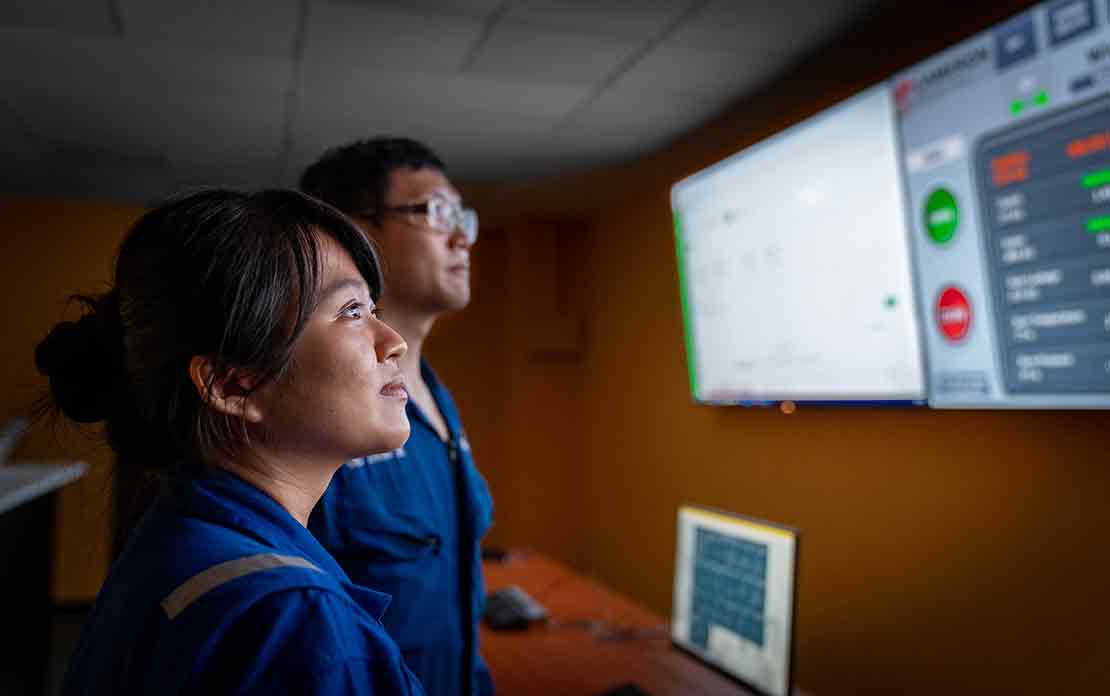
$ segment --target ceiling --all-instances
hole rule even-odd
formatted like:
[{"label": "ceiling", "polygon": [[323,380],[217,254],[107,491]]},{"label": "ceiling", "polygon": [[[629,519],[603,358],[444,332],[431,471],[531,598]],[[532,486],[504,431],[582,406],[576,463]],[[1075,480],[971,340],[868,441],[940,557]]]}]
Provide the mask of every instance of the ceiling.
[{"label": "ceiling", "polygon": [[424,139],[446,159],[455,179],[474,181],[500,181],[558,174],[616,163],[656,149],[707,120],[852,27],[878,7],[877,0],[393,0],[0,0],[0,192],[57,194],[146,203],[187,186],[224,185],[248,188],[295,184],[301,170],[330,146],[382,133]]}]

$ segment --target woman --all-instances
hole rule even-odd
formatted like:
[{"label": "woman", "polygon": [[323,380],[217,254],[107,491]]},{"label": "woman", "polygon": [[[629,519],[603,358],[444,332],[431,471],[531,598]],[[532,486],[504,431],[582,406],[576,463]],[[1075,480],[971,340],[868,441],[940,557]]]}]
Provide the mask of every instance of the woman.
[{"label": "woman", "polygon": [[120,490],[142,490],[137,481],[158,481],[160,493],[129,537],[97,599],[70,666],[64,688],[66,694],[196,693],[415,694],[423,692],[379,622],[390,597],[353,584],[305,527],[310,512],[340,465],[356,456],[398,448],[407,439],[406,394],[397,361],[407,348],[400,336],[379,319],[374,305],[382,286],[375,252],[357,228],[333,208],[292,191],[269,191],[251,195],[210,190],[182,198],[147,213],[125,237],[116,262],[114,286],[104,296],[82,299],[88,310],[79,321],[59,324],[36,349],[37,368],[49,378],[54,404],[79,423],[105,421],[108,442],[117,454]]}]

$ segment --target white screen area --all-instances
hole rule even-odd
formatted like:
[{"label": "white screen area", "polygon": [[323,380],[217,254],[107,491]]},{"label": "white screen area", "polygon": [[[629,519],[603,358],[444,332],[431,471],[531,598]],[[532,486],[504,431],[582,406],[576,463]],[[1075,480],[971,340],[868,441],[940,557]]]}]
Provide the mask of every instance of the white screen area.
[{"label": "white screen area", "polygon": [[723,669],[766,694],[786,696],[790,686],[796,550],[796,538],[792,532],[699,508],[683,506],[679,511],[671,634],[675,643]]},{"label": "white screen area", "polygon": [[691,381],[696,400],[711,403],[790,400],[845,401],[920,401],[925,392],[892,103],[888,88],[880,85],[674,185],[672,192]]}]

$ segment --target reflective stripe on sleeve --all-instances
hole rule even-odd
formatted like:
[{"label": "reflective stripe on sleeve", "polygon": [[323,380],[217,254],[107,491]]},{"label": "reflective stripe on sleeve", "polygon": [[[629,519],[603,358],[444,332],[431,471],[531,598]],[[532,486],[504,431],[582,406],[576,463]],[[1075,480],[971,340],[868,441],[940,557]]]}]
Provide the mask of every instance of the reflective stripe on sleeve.
[{"label": "reflective stripe on sleeve", "polygon": [[194,575],[171,593],[161,604],[169,619],[173,619],[194,602],[210,591],[224,584],[251,573],[282,567],[299,567],[324,572],[303,557],[264,553],[220,563]]}]

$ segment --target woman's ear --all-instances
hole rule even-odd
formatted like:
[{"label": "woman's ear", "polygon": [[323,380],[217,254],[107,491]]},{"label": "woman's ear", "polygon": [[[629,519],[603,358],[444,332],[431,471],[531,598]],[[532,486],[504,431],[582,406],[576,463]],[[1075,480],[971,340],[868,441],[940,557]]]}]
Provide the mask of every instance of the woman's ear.
[{"label": "woman's ear", "polygon": [[219,378],[215,378],[212,360],[206,356],[194,356],[189,363],[189,375],[202,401],[219,412],[241,418],[250,423],[260,423],[263,419],[263,414],[256,401],[249,396],[253,385],[252,381],[244,372],[232,369]]}]

